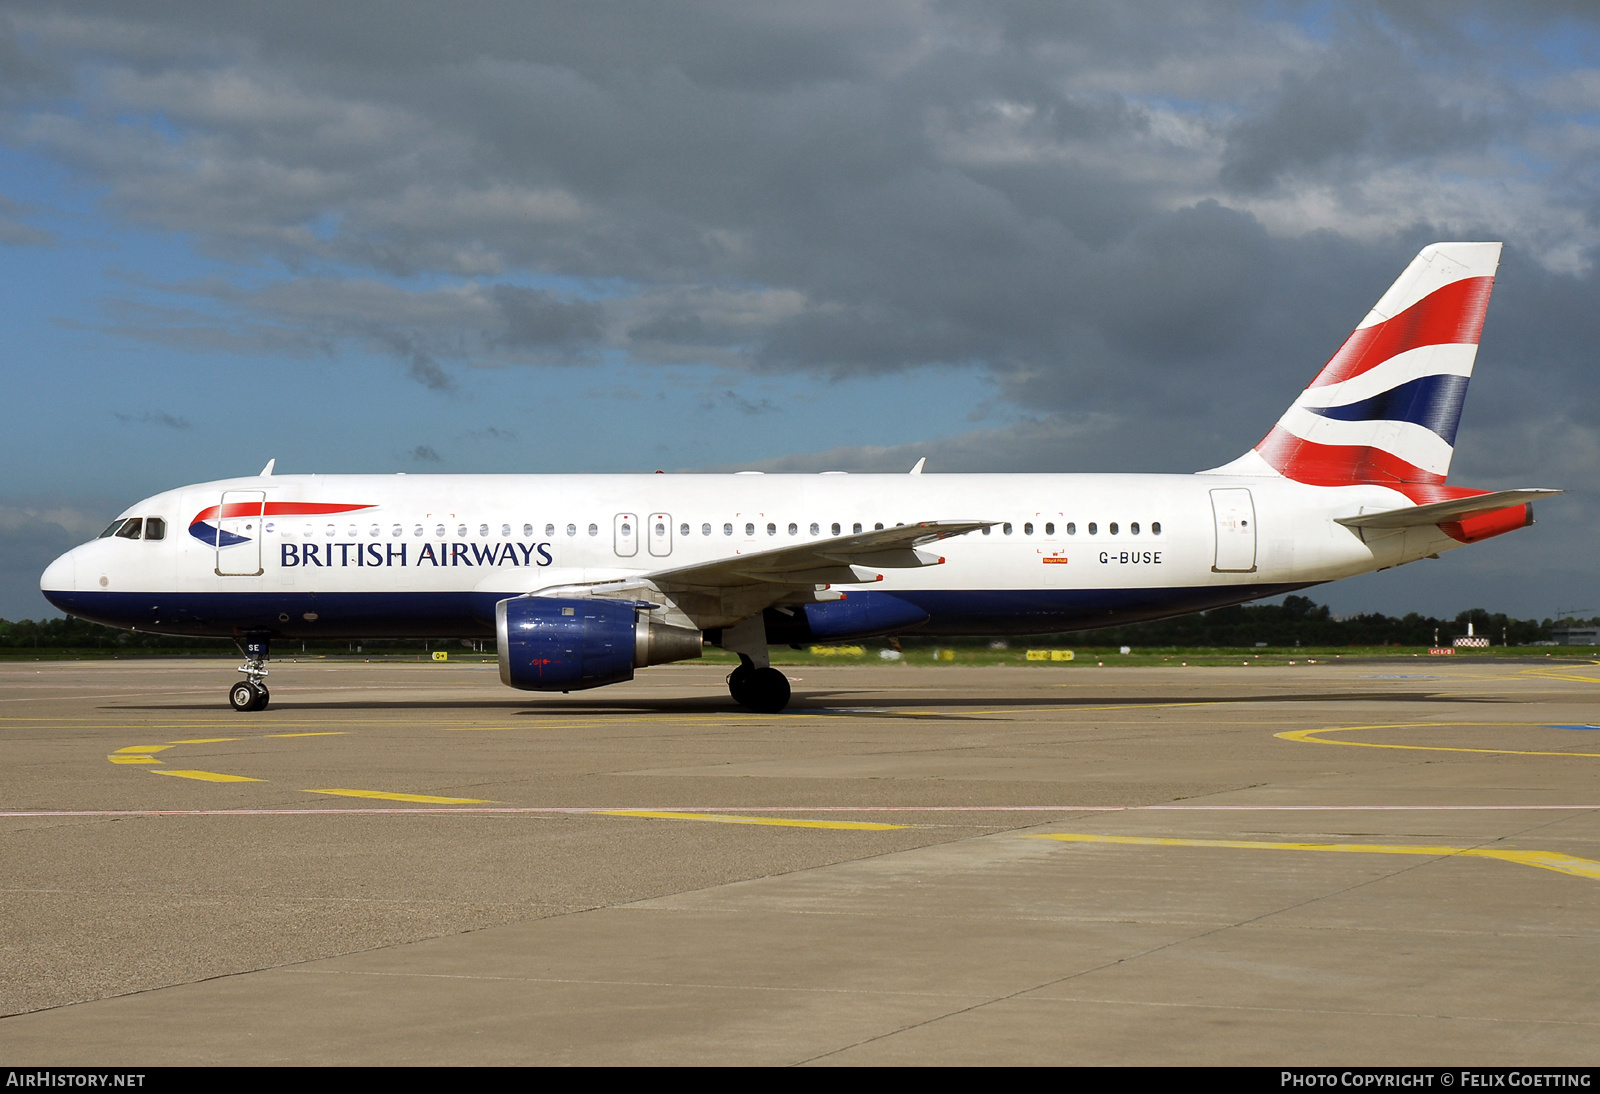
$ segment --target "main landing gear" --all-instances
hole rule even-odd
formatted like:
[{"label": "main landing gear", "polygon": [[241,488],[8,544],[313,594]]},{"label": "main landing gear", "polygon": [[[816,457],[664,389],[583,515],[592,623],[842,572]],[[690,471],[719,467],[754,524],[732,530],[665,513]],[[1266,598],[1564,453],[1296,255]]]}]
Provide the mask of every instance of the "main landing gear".
[{"label": "main landing gear", "polygon": [[791,697],[791,690],[788,680],[781,672],[769,666],[757,668],[748,657],[741,654],[741,664],[726,678],[730,693],[735,702],[754,711],[762,713],[778,713],[786,707]]},{"label": "main landing gear", "polygon": [[264,667],[268,657],[268,641],[264,638],[246,640],[243,647],[246,660],[239,670],[246,674],[247,679],[235,683],[229,690],[229,703],[238,712],[253,712],[265,709],[270,699],[270,692],[263,682],[269,671]]}]

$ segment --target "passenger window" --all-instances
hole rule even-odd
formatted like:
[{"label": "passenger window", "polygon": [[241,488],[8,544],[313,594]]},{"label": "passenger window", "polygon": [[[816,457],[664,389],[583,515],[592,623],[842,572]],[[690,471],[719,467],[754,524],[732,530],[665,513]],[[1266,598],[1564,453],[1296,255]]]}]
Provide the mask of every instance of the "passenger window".
[{"label": "passenger window", "polygon": [[556,526],[552,523],[547,523],[544,533],[547,538],[553,538],[556,533]]},{"label": "passenger window", "polygon": [[414,527],[414,536],[420,536],[424,535],[424,527],[419,524]]},{"label": "passenger window", "polygon": [[111,523],[97,538],[107,538],[114,535],[124,522],[123,518],[119,518]]},{"label": "passenger window", "polygon": [[1013,532],[1013,525],[1009,522],[1007,522],[1002,525],[1002,530],[1005,535],[1011,535]]},{"label": "passenger window", "polygon": [[487,537],[489,534],[489,525],[483,523],[480,527],[479,533],[481,537]]},{"label": "passenger window", "polygon": [[588,536],[594,537],[598,535],[598,525],[591,523],[588,527]]},{"label": "passenger window", "polygon": [[880,522],[874,524],[874,530],[877,531],[884,530],[884,524]]},{"label": "passenger window", "polygon": [[1052,521],[1045,524],[1045,535],[1052,536],[1055,534],[1055,526]]},{"label": "passenger window", "polygon": [[468,527],[464,524],[458,525],[457,536],[464,539],[468,533]]},{"label": "passenger window", "polygon": [[1129,527],[1130,534],[1137,535],[1140,533],[1140,525],[1136,522],[1132,522]]},{"label": "passenger window", "polygon": [[624,537],[631,537],[631,523],[625,520],[620,527],[620,534]]},{"label": "passenger window", "polygon": [[400,538],[403,534],[403,527],[396,523],[392,528],[391,533],[392,537]]},{"label": "passenger window", "polygon": [[733,534],[733,525],[730,523],[724,523],[724,536],[730,536]]},{"label": "passenger window", "polygon": [[[436,526],[436,536],[442,538],[446,536],[446,527],[441,524]],[[332,527],[330,524],[329,529],[329,534],[332,534]]]},{"label": "passenger window", "polygon": [[798,533],[798,525],[792,521],[788,526],[788,533],[791,537]]},{"label": "passenger window", "polygon": [[1097,526],[1096,522],[1090,522],[1087,527],[1088,534],[1093,535],[1097,534]]},{"label": "passenger window", "polygon": [[860,534],[863,530],[863,525],[858,522],[853,524],[853,534]]},{"label": "passenger window", "polygon": [[523,527],[523,538],[531,538],[534,533],[534,526],[530,523],[525,523]]},{"label": "passenger window", "polygon": [[381,529],[379,525],[374,524],[369,527],[369,535],[372,537],[377,537],[381,535]]},{"label": "passenger window", "polygon": [[116,533],[116,538],[126,538],[132,540],[137,540],[141,538],[142,518],[131,518],[126,521]]},{"label": "passenger window", "polygon": [[1069,536],[1076,534],[1076,527],[1075,522],[1068,522],[1065,527],[1066,532]]},{"label": "passenger window", "polygon": [[810,534],[814,536],[820,534],[820,525],[814,521],[810,526],[809,529]]},{"label": "passenger window", "polygon": [[146,518],[144,534],[144,540],[163,540],[165,533],[165,521],[161,518]]},{"label": "passenger window", "polygon": [[566,534],[570,537],[576,536],[577,532],[577,527],[575,524],[569,523],[566,529]]},{"label": "passenger window", "polygon": [[831,535],[838,536],[841,532],[841,527],[839,523],[836,522],[831,525]]},{"label": "passenger window", "polygon": [[1118,534],[1119,530],[1119,526],[1116,522],[1112,522],[1109,526],[1109,533],[1114,536]]},{"label": "passenger window", "polygon": [[745,525],[745,537],[754,537],[755,533],[755,526],[752,522]]},{"label": "passenger window", "polygon": [[665,537],[665,523],[658,521],[655,527],[655,535],[658,537]]},{"label": "passenger window", "polygon": [[511,526],[507,523],[502,525],[501,535],[508,538],[511,534]]},{"label": "passenger window", "polygon": [[1160,522],[1152,522],[1151,527],[1151,533],[1155,535],[1161,535],[1161,526]]},{"label": "passenger window", "polygon": [[702,524],[702,530],[701,535],[709,537],[712,533],[712,526],[708,523]]},{"label": "passenger window", "polygon": [[690,525],[687,523],[680,524],[680,535],[686,537],[690,535],[691,531]]},{"label": "passenger window", "polygon": [[982,530],[982,534],[986,536],[990,535],[992,532],[992,526],[985,526]]},{"label": "passenger window", "polygon": [[1030,522],[1025,522],[1023,531],[1025,535],[1031,536],[1034,531],[1034,525]]},{"label": "passenger window", "polygon": [[776,534],[776,524],[769,522],[766,527],[767,535],[772,536]]},{"label": "passenger window", "polygon": [[[326,527],[325,532],[326,536],[331,538],[337,535],[336,526],[330,523]],[[440,531],[440,535],[445,534],[441,525]]]}]

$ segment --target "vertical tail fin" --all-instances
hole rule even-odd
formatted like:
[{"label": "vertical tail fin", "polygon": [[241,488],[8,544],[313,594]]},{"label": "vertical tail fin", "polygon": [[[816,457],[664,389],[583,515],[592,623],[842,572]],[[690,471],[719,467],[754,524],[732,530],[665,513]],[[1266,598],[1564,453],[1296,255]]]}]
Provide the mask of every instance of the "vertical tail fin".
[{"label": "vertical tail fin", "polygon": [[1433,244],[1423,249],[1264,439],[1251,452],[1209,474],[1277,474],[1312,485],[1387,484],[1442,484],[1448,474],[1456,432],[1501,251],[1501,243],[1450,242]]}]

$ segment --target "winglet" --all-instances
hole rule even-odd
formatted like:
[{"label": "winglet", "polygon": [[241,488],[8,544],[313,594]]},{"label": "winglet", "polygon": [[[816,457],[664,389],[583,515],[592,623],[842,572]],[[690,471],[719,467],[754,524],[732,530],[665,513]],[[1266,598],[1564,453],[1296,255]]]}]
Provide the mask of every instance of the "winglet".
[{"label": "winglet", "polygon": [[275,462],[275,457],[269,460],[260,473],[258,477],[270,477],[273,473]]},{"label": "winglet", "polygon": [[922,474],[926,463],[926,457],[921,457],[916,463],[908,474],[914,475],[918,475]]}]

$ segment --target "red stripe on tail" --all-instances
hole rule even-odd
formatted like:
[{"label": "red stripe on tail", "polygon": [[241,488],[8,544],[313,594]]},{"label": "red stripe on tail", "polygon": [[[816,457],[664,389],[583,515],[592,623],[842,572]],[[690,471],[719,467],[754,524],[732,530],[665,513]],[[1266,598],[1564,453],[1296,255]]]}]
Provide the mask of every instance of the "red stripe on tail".
[{"label": "red stripe on tail", "polygon": [[1433,345],[1479,342],[1485,315],[1493,285],[1493,277],[1477,277],[1460,280],[1442,287],[1398,314],[1373,326],[1354,331],[1311,384],[1311,388],[1326,386],[1359,375],[1408,350]]}]

